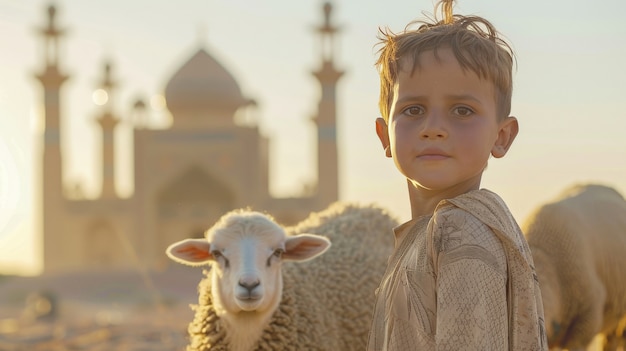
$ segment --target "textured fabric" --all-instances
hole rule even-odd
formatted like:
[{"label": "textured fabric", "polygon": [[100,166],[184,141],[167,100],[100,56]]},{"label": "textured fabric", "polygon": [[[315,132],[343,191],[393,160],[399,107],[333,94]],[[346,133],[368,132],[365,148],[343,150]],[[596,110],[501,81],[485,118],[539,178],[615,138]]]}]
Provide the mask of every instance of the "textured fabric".
[{"label": "textured fabric", "polygon": [[519,228],[503,201],[495,194],[487,190],[478,190],[441,202],[432,216],[416,218],[395,229],[396,236],[400,239],[388,263],[387,270],[377,292],[377,300],[367,350],[385,351],[428,350],[547,350],[540,292],[528,246]]}]

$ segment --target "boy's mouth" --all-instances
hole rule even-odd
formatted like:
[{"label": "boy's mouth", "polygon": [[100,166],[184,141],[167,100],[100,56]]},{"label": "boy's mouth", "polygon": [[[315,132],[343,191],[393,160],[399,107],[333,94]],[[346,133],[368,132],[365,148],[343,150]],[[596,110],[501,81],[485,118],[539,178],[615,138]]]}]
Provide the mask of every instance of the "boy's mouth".
[{"label": "boy's mouth", "polygon": [[435,154],[426,154],[418,156],[419,159],[426,160],[442,160],[447,158],[449,157],[445,155]]},{"label": "boy's mouth", "polygon": [[432,148],[428,148],[418,153],[417,158],[425,160],[440,160],[445,159],[450,157],[448,154],[443,151],[439,149]]}]

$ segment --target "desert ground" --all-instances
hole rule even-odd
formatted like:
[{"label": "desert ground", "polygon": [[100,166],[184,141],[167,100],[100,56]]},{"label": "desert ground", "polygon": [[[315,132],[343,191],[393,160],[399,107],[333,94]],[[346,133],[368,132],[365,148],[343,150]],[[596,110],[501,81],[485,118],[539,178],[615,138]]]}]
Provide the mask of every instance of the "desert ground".
[{"label": "desert ground", "polygon": [[[9,276],[0,276],[0,351],[72,351],[76,350],[103,351],[184,351],[187,344],[187,324],[194,318],[190,305],[197,302],[197,284],[202,277],[202,269],[176,265],[159,272],[109,271],[79,272],[31,277]],[[597,338],[587,351],[601,350],[601,339]]]},{"label": "desert ground", "polygon": [[79,272],[54,275],[43,275],[34,277],[0,276],[0,350],[5,351],[108,350],[124,351],[147,350],[153,351],[164,350],[171,351],[184,349],[187,342],[186,328],[194,313],[189,306],[197,301],[196,285],[202,276],[202,269],[179,266],[159,272],[106,271],[94,272]]}]

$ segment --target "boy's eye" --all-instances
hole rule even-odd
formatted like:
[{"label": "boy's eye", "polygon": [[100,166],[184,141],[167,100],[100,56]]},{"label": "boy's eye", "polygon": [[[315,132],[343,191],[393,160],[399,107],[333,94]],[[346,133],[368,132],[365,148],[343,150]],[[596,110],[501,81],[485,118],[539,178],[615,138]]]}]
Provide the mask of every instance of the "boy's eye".
[{"label": "boy's eye", "polygon": [[456,115],[464,117],[469,116],[474,113],[474,111],[468,107],[460,106],[461,107],[456,107],[453,111]]},{"label": "boy's eye", "polygon": [[424,113],[424,109],[420,106],[410,106],[403,111],[403,114],[410,116],[416,116],[421,115]]}]

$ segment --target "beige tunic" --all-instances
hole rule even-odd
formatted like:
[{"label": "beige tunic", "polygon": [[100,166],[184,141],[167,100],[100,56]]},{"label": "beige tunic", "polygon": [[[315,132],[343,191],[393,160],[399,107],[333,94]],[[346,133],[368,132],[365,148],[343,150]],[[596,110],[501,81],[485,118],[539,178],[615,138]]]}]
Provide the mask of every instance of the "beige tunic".
[{"label": "beige tunic", "polygon": [[433,215],[412,220],[394,229],[400,240],[389,260],[387,270],[377,292],[377,299],[368,346],[369,351],[442,350],[547,350],[540,292],[529,248],[519,228],[502,199],[492,192],[482,189],[439,203]]}]

